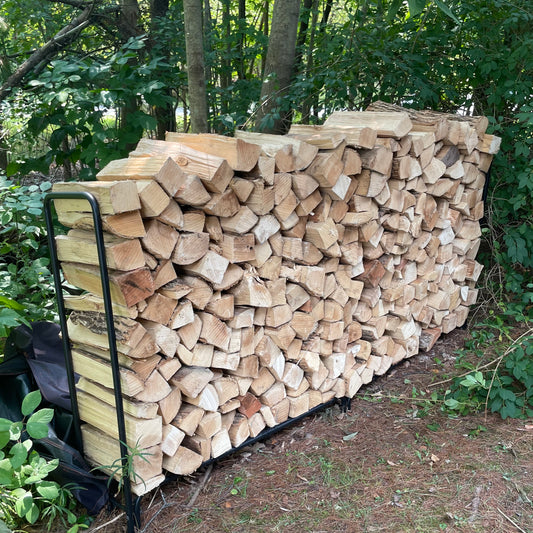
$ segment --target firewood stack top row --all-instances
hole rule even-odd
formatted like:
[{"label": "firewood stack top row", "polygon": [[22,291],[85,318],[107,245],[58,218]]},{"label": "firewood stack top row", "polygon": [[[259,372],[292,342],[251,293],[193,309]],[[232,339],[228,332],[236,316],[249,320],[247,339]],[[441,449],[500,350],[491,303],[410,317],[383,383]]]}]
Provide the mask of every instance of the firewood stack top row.
[{"label": "firewood stack top row", "polygon": [[[377,102],[364,112],[335,112],[320,126],[293,125],[286,137],[237,131],[233,137],[168,133],[165,141],[142,139],[127,159],[114,160],[101,170],[95,183],[55,183],[53,191],[90,191],[99,203],[104,230],[129,447],[136,449],[132,479],[134,493],[142,494],[161,484],[165,471],[185,475],[264,431],[334,398],[353,397],[359,388],[403,359],[432,347],[440,335],[462,325],[477,295],[475,284],[482,267],[475,259],[480,242],[485,178],[500,139],[485,133],[487,119],[408,110]],[[86,291],[82,296],[66,296],[69,330],[75,371],[79,374],[78,397],[86,457],[93,463],[110,466],[119,456],[112,378],[92,217],[86,200],[54,200],[60,222],[72,230],[57,238],[57,250],[67,282]]]}]

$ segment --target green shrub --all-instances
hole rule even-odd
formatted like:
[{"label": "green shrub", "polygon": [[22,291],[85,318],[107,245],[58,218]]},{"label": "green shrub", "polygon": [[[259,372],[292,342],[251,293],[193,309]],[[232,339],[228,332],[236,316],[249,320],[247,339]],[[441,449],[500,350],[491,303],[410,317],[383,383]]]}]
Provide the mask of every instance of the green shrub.
[{"label": "green shrub", "polygon": [[6,526],[10,528],[18,528],[27,524],[42,523],[48,532],[56,520],[60,520],[70,533],[74,533],[87,526],[79,521],[73,512],[76,503],[68,486],[61,486],[56,482],[47,479],[49,474],[57,468],[59,463],[58,459],[46,460],[33,449],[34,439],[40,439],[48,436],[48,424],[53,418],[53,409],[45,408],[35,411],[42,400],[40,391],[33,391],[23,399],[21,410],[25,420],[14,422],[0,417],[0,526]]},{"label": "green shrub", "polygon": [[[480,324],[473,330],[471,339],[465,344],[465,348],[459,352],[458,364],[460,368],[467,369],[467,373],[455,378],[444,396],[444,405],[450,411],[461,414],[484,410],[499,414],[503,419],[533,417],[533,327],[528,329],[516,338],[512,338],[514,328],[505,321],[503,316],[493,313],[488,320]],[[471,355],[478,355],[477,364],[471,362]]]},{"label": "green shrub", "polygon": [[34,320],[44,320],[53,319],[55,315],[53,299],[54,295],[53,276],[48,268],[49,262],[43,214],[43,197],[52,185],[46,181],[39,185],[21,186],[17,185],[7,178],[0,176],[0,337],[6,337],[10,329]]}]

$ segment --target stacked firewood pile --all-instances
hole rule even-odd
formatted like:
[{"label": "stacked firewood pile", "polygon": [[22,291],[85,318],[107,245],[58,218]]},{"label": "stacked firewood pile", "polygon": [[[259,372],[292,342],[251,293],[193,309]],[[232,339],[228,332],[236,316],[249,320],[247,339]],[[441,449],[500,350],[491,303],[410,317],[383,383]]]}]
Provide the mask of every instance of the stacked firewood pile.
[{"label": "stacked firewood pile", "polygon": [[[237,131],[235,137],[168,133],[166,141],[143,139],[127,159],[112,161],[100,171],[97,182],[55,184],[54,191],[91,191],[99,202],[104,228],[129,446],[134,450],[133,490],[141,495],[161,483],[164,471],[191,474],[206,460],[217,457],[264,431],[336,397],[353,397],[359,388],[407,357],[432,347],[440,335],[462,325],[477,295],[475,284],[482,266],[474,260],[480,243],[483,183],[500,139],[485,133],[487,122],[483,117],[460,117],[431,112],[417,112],[376,103],[367,112],[335,112],[320,126],[293,125],[287,137]],[[66,297],[75,371],[80,374],[78,396],[86,456],[95,464],[110,465],[119,457],[118,436],[96,247],[88,204],[82,200],[55,200],[59,221],[72,230],[56,239],[58,254],[67,282],[86,291],[82,296]]]}]

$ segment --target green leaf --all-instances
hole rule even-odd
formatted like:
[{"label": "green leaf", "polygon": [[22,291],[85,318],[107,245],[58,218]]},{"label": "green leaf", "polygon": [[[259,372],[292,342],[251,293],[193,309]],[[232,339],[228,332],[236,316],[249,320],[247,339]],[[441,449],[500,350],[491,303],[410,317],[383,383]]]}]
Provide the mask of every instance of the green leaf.
[{"label": "green leaf", "polygon": [[403,2],[403,0],[393,0],[391,3],[388,11],[386,17],[389,22],[393,20],[396,16]]},{"label": "green leaf", "polygon": [[27,452],[26,448],[23,443],[17,442],[11,449],[11,455],[10,461],[13,469],[16,470],[26,462],[27,456]]},{"label": "green leaf", "polygon": [[0,460],[0,486],[4,486],[8,487],[12,486],[13,482],[13,469],[10,461],[8,458]]},{"label": "green leaf", "polygon": [[25,517],[25,515],[31,511],[33,503],[33,497],[31,492],[20,488],[21,489],[15,489],[12,494],[16,498],[15,505],[15,510],[19,517]]},{"label": "green leaf", "polygon": [[6,175],[8,176],[12,176],[18,172],[20,168],[20,163],[14,162],[9,162],[6,168]]},{"label": "green leaf", "polygon": [[22,402],[21,411],[24,416],[29,416],[38,406],[42,400],[42,396],[40,390],[35,390],[37,391],[33,391],[26,395]]},{"label": "green leaf", "polygon": [[10,420],[4,418],[0,418],[0,432],[9,432],[10,429],[13,422]]},{"label": "green leaf", "polygon": [[445,400],[444,404],[449,408],[454,410],[458,408],[459,404],[460,403],[456,400],[452,398]]},{"label": "green leaf", "polygon": [[59,486],[57,483],[50,481],[44,481],[40,483],[36,486],[37,492],[44,498],[51,500],[56,499],[59,495]]},{"label": "green leaf", "polygon": [[10,440],[10,432],[8,431],[0,431],[0,450],[2,450]]},{"label": "green leaf", "polygon": [[424,9],[426,5],[426,0],[408,0],[409,9],[409,13],[411,17],[414,17],[420,14]]},{"label": "green leaf", "polygon": [[9,327],[16,327],[23,323],[29,326],[29,322],[21,315],[13,309],[4,308],[0,308],[0,324]]},{"label": "green leaf", "polygon": [[441,0],[434,0],[438,8],[455,22],[458,24],[461,24],[461,22],[454,14],[448,6]]},{"label": "green leaf", "polygon": [[28,433],[32,438],[37,439],[45,438],[48,434],[48,423],[52,420],[54,413],[53,409],[47,408],[38,411],[33,414],[29,419],[27,423],[26,428]]},{"label": "green leaf", "polygon": [[39,509],[37,506],[33,501],[30,510],[26,513],[25,518],[30,524],[34,524],[38,520],[40,512],[39,513]]},{"label": "green leaf", "polygon": [[15,441],[20,439],[22,433],[23,427],[23,421],[13,422],[9,430],[10,440]]},{"label": "green leaf", "polygon": [[0,305],[2,305],[8,308],[13,309],[19,311],[24,311],[25,307],[21,304],[7,297],[3,296],[0,295]]}]

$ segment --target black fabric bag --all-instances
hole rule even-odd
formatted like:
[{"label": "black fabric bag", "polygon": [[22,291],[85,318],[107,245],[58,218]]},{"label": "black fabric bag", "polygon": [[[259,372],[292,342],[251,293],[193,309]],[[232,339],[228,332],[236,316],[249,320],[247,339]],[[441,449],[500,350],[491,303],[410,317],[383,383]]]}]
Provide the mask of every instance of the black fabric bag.
[{"label": "black fabric bag", "polygon": [[48,437],[35,441],[35,449],[46,459],[59,458],[59,467],[50,474],[50,478],[62,485],[71,484],[75,487],[72,491],[77,500],[86,508],[89,514],[96,514],[105,506],[109,499],[107,476],[94,474],[77,449],[72,429],[73,417],[71,411],[70,396],[64,361],[64,357],[59,325],[47,322],[34,322],[31,328],[24,325],[13,330],[6,341],[4,362],[0,366],[0,417],[15,421],[22,420],[21,404],[24,397],[33,390],[39,389],[47,405],[54,408],[55,414],[49,429]]}]

